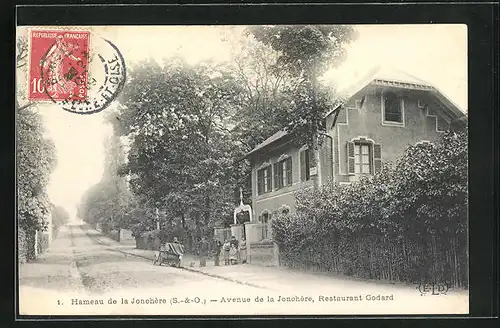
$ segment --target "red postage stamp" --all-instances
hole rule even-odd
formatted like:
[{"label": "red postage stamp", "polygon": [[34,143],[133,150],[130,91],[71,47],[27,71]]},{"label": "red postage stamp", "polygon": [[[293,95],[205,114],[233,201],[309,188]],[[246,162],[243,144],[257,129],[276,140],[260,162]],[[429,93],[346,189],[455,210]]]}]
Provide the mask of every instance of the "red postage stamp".
[{"label": "red postage stamp", "polygon": [[88,91],[87,86],[87,81],[89,57],[90,32],[86,31],[54,30],[32,30],[30,34],[30,45],[29,89],[28,98],[34,101],[63,101],[86,100]]}]

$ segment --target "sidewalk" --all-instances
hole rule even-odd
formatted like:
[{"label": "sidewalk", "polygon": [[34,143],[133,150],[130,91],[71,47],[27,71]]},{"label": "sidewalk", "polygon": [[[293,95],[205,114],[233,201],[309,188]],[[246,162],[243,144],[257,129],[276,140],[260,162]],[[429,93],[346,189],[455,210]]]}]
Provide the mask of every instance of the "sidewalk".
[{"label": "sidewalk", "polygon": [[[267,267],[249,264],[242,264],[216,267],[213,260],[207,260],[207,267],[199,267],[199,262],[196,256],[187,254],[183,257],[180,269],[172,269],[187,271],[248,286],[259,288],[261,295],[273,295],[276,299],[280,297],[293,298],[311,297],[317,301],[314,308],[323,313],[329,313],[333,311],[340,314],[354,313],[379,314],[456,314],[468,313],[468,290],[450,289],[445,295],[435,296],[423,295],[416,284],[410,285],[377,281],[368,281],[355,278],[316,272],[309,272],[279,267]],[[90,228],[85,232],[101,245],[108,246],[111,250],[120,252],[126,256],[138,257],[152,262],[155,252],[150,250],[144,250],[136,249],[134,245],[125,245],[115,241]],[[227,288],[219,291],[218,295],[233,297],[238,288]],[[346,297],[356,297],[364,302],[359,309],[356,302],[351,302]],[[296,305],[304,306],[301,302]]]},{"label": "sidewalk", "polygon": [[[186,254],[181,261],[182,269],[233,282],[273,291],[289,292],[310,291],[312,290],[321,291],[335,290],[333,291],[348,290],[351,292],[365,292],[368,290],[384,293],[395,291],[403,291],[415,294],[416,290],[416,286],[390,282],[361,280],[353,277],[334,276],[328,273],[310,272],[280,267],[267,267],[250,264],[243,264],[224,266],[215,266],[213,259],[208,259],[206,267],[199,267],[199,260],[197,256]],[[135,246],[121,244],[109,238],[94,230],[90,230],[89,233],[95,234],[99,239],[123,253],[152,261],[154,256],[155,252],[151,250],[146,250],[136,249]]]}]

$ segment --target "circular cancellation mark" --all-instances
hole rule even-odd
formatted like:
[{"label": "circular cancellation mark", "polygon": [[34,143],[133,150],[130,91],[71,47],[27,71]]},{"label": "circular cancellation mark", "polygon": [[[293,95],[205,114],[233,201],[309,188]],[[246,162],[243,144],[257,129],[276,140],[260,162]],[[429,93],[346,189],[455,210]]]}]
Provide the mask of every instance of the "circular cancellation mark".
[{"label": "circular cancellation mark", "polygon": [[64,110],[78,114],[91,114],[99,112],[107,108],[123,89],[126,79],[126,68],[124,58],[118,49],[111,41],[101,38],[92,39],[92,52],[87,43],[83,45],[64,40],[60,37],[49,49],[40,63],[41,75],[47,96]]}]

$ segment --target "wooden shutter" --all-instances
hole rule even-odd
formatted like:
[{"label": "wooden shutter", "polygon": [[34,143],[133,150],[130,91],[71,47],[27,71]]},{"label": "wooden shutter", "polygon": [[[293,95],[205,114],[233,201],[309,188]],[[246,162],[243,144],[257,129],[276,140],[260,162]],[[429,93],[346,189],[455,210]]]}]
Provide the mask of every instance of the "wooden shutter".
[{"label": "wooden shutter", "polygon": [[274,189],[279,189],[280,187],[280,182],[279,165],[280,167],[279,163],[274,163]]},{"label": "wooden shutter", "polygon": [[258,170],[257,173],[257,186],[259,196],[263,191],[263,170]]},{"label": "wooden shutter", "polygon": [[271,191],[272,189],[272,167],[270,164],[267,169],[268,170],[267,179],[267,184],[268,188],[267,191]]},{"label": "wooden shutter", "polygon": [[348,142],[347,145],[347,152],[348,162],[347,160],[348,168],[348,173],[350,174],[354,174],[355,172],[355,164],[354,149],[355,145],[354,142]]},{"label": "wooden shutter", "polygon": [[286,159],[286,171],[287,181],[287,185],[291,185],[292,183],[292,158],[290,157]]},{"label": "wooden shutter", "polygon": [[381,145],[379,144],[375,144],[373,145],[374,157],[374,166],[375,174],[379,173],[381,170]]},{"label": "wooden shutter", "polygon": [[300,154],[300,179],[301,181],[305,181],[306,179],[306,156],[305,151],[301,151]]}]

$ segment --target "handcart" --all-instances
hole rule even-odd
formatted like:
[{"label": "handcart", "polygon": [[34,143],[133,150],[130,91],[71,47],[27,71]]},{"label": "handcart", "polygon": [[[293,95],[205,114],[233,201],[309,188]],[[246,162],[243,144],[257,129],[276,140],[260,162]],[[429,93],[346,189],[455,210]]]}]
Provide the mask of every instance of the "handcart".
[{"label": "handcart", "polygon": [[160,265],[164,263],[171,266],[177,267],[181,267],[181,262],[184,252],[184,248],[182,244],[176,243],[165,243],[160,246],[160,251],[156,252],[155,256],[153,260],[153,265]]}]

